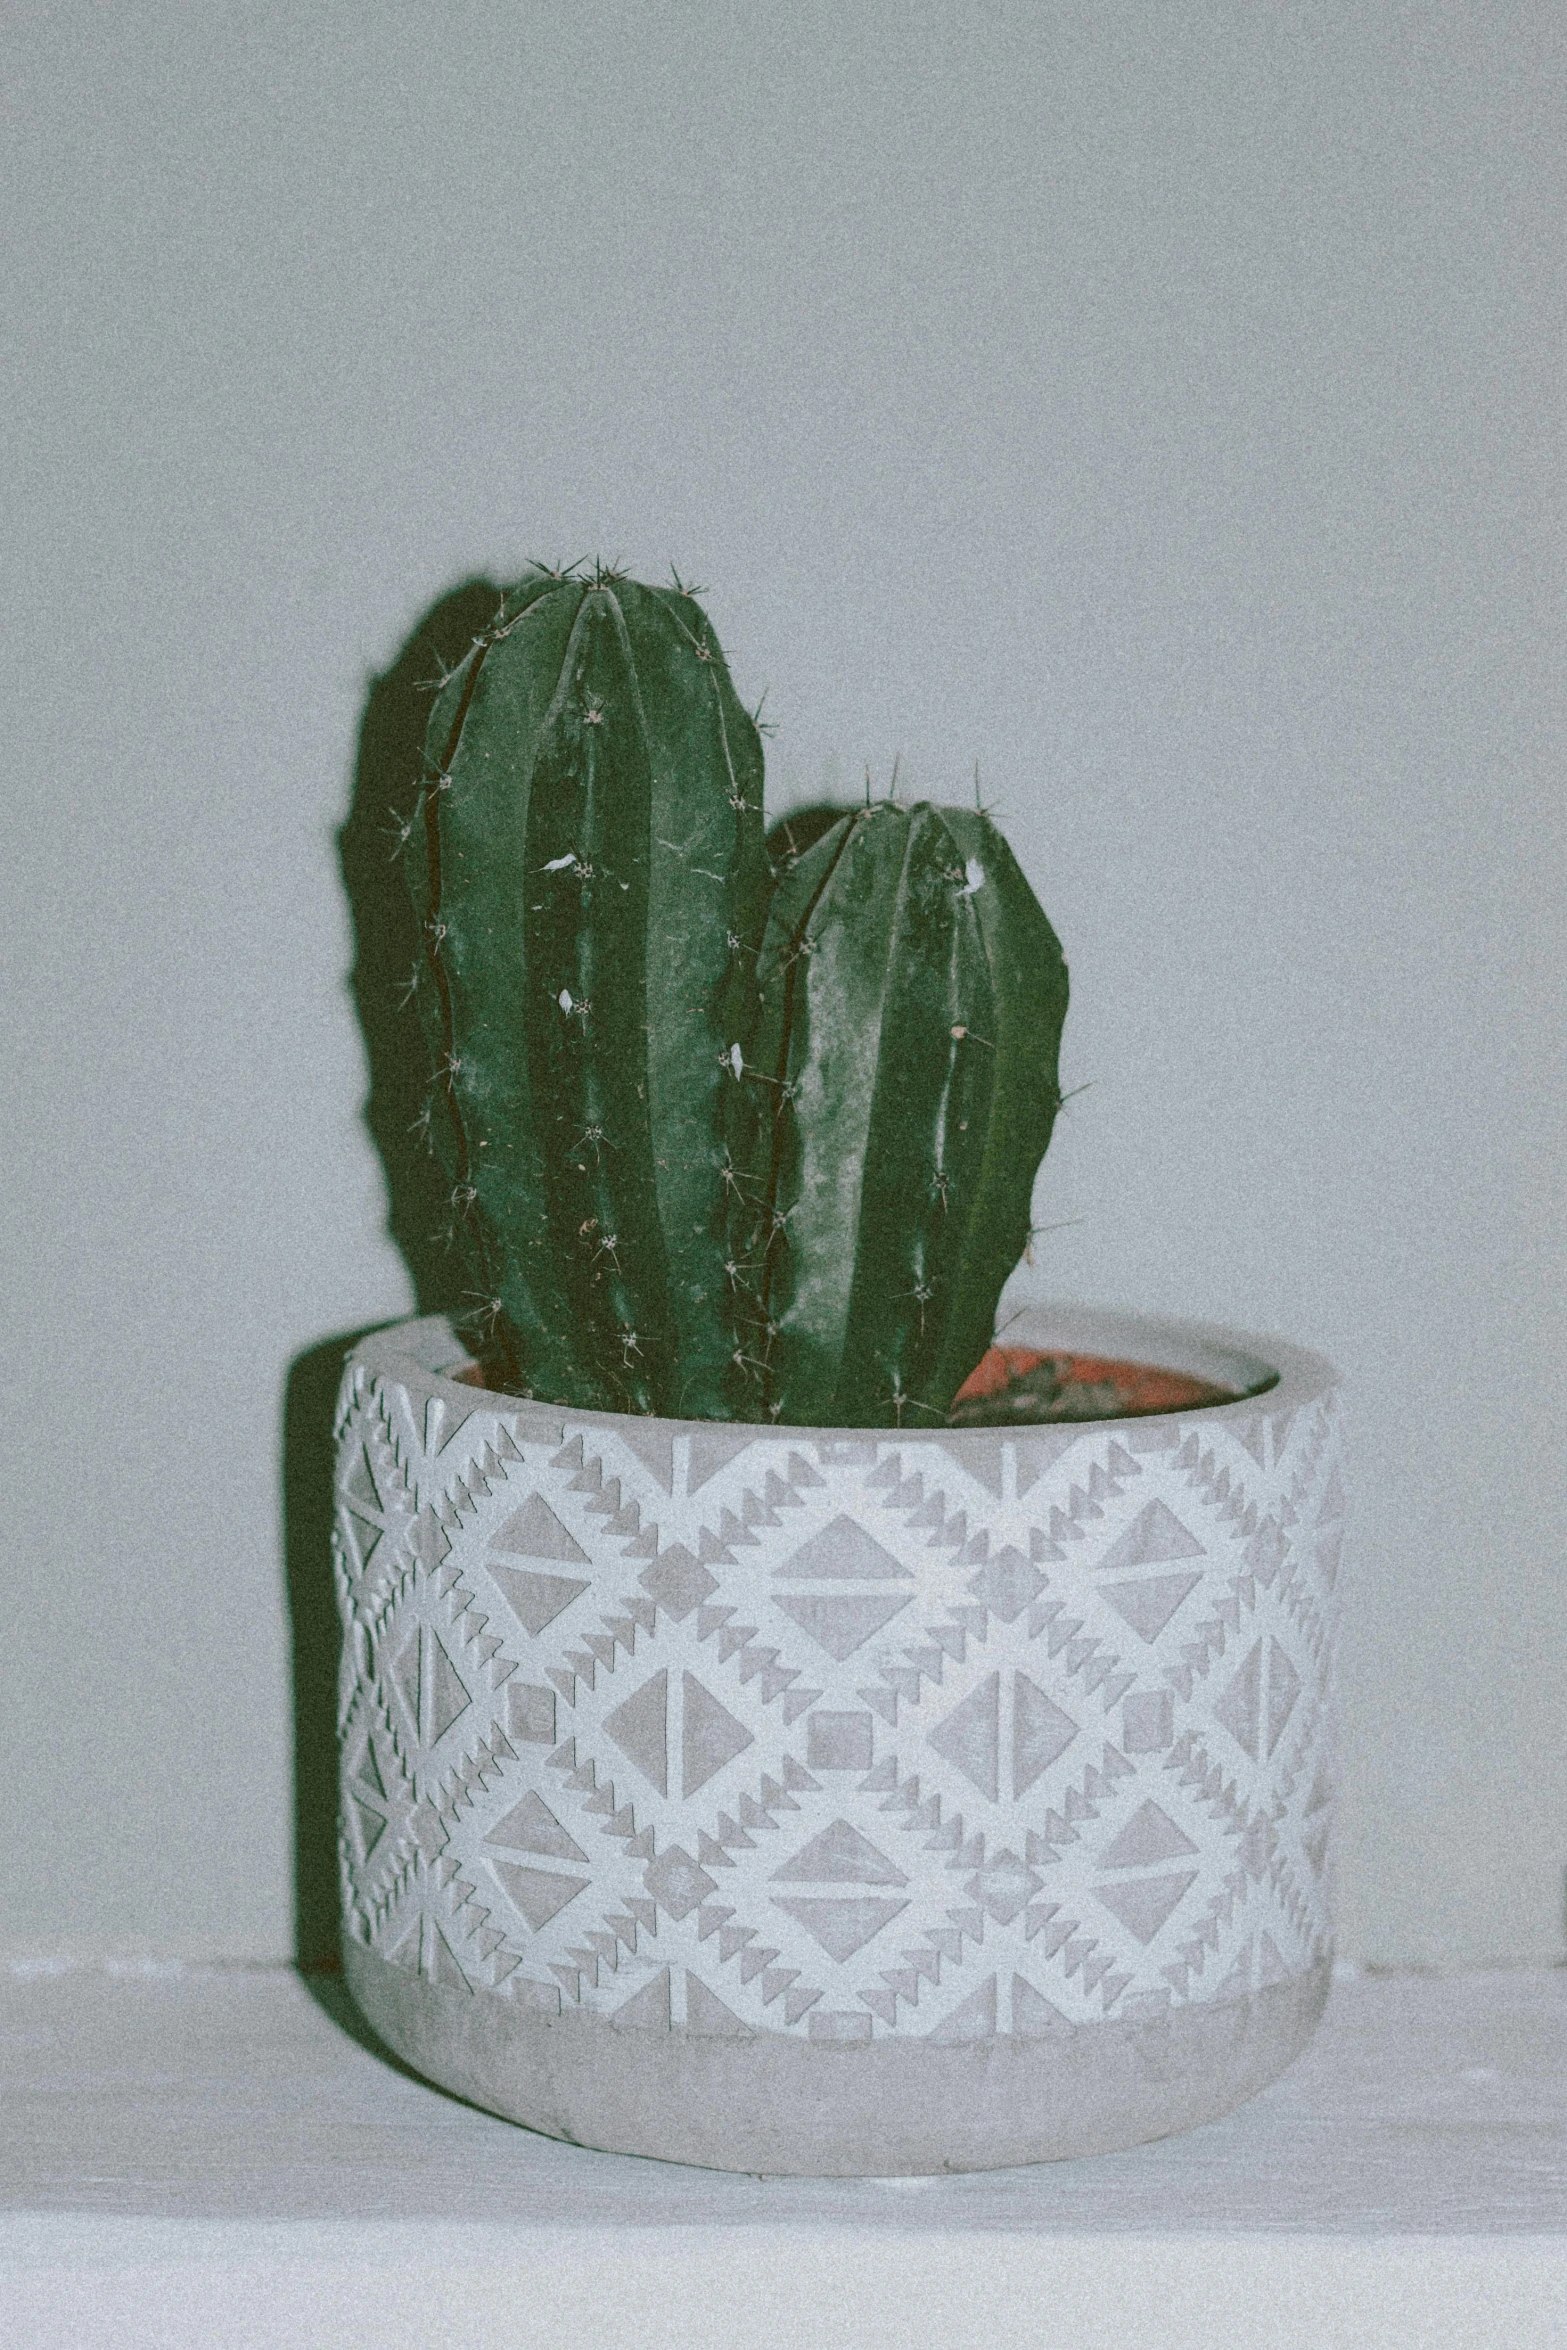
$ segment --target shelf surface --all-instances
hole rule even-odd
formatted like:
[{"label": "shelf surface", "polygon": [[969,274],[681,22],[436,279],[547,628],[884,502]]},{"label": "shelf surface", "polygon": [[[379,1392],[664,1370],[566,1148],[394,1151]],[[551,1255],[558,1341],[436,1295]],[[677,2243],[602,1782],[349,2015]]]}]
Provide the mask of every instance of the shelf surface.
[{"label": "shelf surface", "polygon": [[422,2083],[378,2049],[337,1981],[287,1970],[16,1969],[0,1981],[0,2272],[18,2343],[259,2349],[271,2344],[507,2343],[741,2345],[1056,2342],[1087,2350],[1194,2345],[1567,2342],[1567,1970],[1520,1968],[1442,1977],[1405,1973],[1340,1979],[1315,2042],[1284,2078],[1226,2120],[1118,2156],[941,2179],[822,2181],[725,2175],[562,2146],[487,2115]]}]

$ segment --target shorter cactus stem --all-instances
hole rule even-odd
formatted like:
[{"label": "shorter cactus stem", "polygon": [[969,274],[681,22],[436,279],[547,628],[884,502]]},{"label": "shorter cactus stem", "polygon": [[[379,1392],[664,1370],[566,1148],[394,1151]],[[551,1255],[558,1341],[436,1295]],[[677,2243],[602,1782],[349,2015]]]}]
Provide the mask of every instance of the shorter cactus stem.
[{"label": "shorter cactus stem", "polygon": [[1027,1244],[1032,1180],[1049,1135],[1066,979],[1057,941],[1004,844],[981,815],[885,799],[853,812],[779,876],[758,967],[759,1014],[744,1053],[754,1128],[743,1171],[764,1178],[755,1206],[737,1185],[735,1257],[761,1256],[761,1305],[768,1332],[763,1408],[794,1424],[899,1425],[913,1412],[939,1421],[990,1339],[997,1294]]}]

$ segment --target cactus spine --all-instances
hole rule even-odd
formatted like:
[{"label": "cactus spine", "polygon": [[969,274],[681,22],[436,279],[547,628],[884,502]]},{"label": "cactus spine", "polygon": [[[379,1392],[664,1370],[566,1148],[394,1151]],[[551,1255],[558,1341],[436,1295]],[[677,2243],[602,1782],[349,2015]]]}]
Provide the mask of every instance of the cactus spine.
[{"label": "cactus spine", "polygon": [[726,1261],[725,1087],[737,1087],[730,1047],[749,999],[769,880],[761,818],[762,750],[703,613],[685,591],[646,588],[609,572],[583,578],[535,571],[505,596],[496,622],[438,693],[427,738],[428,776],[406,850],[425,956],[419,1004],[437,1075],[430,1115],[490,1343],[509,1385],[550,1400],[590,1407],[728,1418],[738,1380]]},{"label": "cactus spine", "polygon": [[1028,1242],[1032,1185],[1059,1107],[1057,1055],[1069,990],[1059,942],[1005,843],[983,814],[922,804],[905,809],[888,802],[843,818],[778,881],[757,966],[758,1001],[746,1051],[746,1103],[736,1130],[741,1189],[734,1225],[756,1417],[796,1424],[859,1426],[945,1419],[956,1392],[991,1340],[997,1296]]}]

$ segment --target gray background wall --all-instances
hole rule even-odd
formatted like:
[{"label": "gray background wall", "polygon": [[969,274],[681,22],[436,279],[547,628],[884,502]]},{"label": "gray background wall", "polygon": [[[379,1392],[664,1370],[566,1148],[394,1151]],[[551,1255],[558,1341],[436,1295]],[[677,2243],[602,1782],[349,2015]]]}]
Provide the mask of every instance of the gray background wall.
[{"label": "gray background wall", "polygon": [[[317,1531],[321,1340],[410,1305],[361,1108],[367,1082],[337,854],[367,690],[432,599],[473,572],[594,553],[696,576],[746,692],[768,691],[774,807],[889,769],[935,797],[966,793],[975,758],[1070,956],[1069,1110],[1040,1187],[1044,1290],[1283,1331],[1336,1357],[1351,1383],[1358,1493],[1345,1709],[1344,1946],[1373,1960],[1560,1956],[1567,1830],[1560,1171],[1563,1162],[1560,417],[1561,13],[1542,4],[788,0],[788,5],[131,5],[13,10],[6,45],[5,898],[7,1244],[3,1948],[273,1957],[324,1932]],[[286,1387],[294,1452],[292,1616],[279,1516]],[[306,1784],[293,1786],[296,1668]]]}]

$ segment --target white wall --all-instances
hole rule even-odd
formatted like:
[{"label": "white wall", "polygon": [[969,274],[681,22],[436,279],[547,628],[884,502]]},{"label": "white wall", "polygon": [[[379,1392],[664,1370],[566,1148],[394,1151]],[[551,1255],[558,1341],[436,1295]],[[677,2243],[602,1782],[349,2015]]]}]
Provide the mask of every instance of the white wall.
[{"label": "white wall", "polygon": [[[889,768],[936,797],[965,793],[974,760],[1068,948],[1067,1120],[1040,1191],[1046,1289],[1285,1332],[1336,1357],[1351,1381],[1359,1497],[1346,1693],[1345,1948],[1374,1960],[1560,1955],[1567,1834],[1561,1240],[1563,914],[1559,514],[1560,12],[1524,1],[980,0],[309,5],[128,2],[14,11],[7,38],[5,801],[7,1549],[3,1947],[274,1956],[293,1946],[290,1635],[278,1520],[284,1383],[304,1349],[411,1302],[360,1108],[367,1082],[336,852],[367,688],[433,599],[472,572],[596,552],[699,581],[744,690],[769,689],[774,806]],[[301,1677],[305,1943],[326,1918],[320,1803],[318,1357],[293,1377],[295,1640]]]}]

